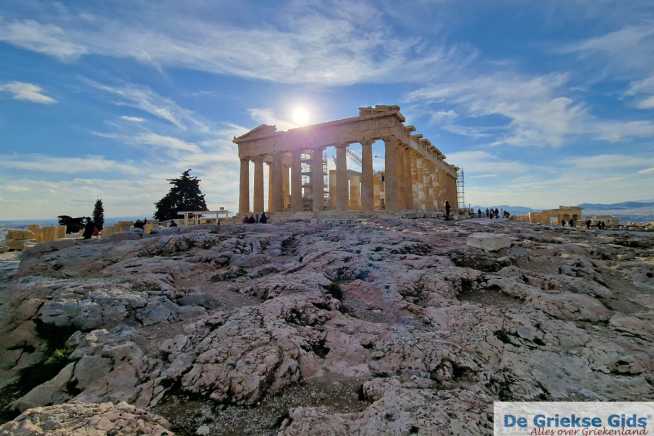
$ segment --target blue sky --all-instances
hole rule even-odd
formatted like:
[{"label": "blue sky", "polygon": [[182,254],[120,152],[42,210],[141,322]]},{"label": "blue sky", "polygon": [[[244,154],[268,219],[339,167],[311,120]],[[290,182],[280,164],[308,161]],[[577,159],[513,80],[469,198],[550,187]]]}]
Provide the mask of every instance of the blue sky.
[{"label": "blue sky", "polygon": [[59,214],[89,215],[96,197],[103,198],[108,215],[151,215],[154,203],[169,189],[165,180],[190,167],[200,178],[210,207],[237,207],[238,163],[232,137],[266,122],[282,129],[293,126],[292,113],[297,106],[306,107],[315,123],[355,115],[358,107],[376,104],[399,104],[408,120],[465,171],[466,201],[475,204],[514,204],[540,208],[585,202],[610,202],[654,199],[654,4],[651,0],[611,1],[599,0],[527,1],[443,0],[407,2],[298,1],[282,2],[159,1],[51,2],[4,0],[0,5],[0,219],[50,218]]}]

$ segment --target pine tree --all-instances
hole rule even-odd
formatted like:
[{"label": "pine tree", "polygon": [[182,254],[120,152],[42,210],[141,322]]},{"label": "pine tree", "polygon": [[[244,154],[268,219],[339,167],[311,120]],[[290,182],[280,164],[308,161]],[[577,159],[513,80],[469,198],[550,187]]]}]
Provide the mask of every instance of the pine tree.
[{"label": "pine tree", "polygon": [[182,173],[181,177],[173,179],[167,179],[171,186],[170,190],[159,202],[155,203],[156,209],[154,218],[160,221],[164,221],[178,218],[178,211],[207,211],[205,196],[201,191],[199,185],[200,179],[190,175],[191,168]]},{"label": "pine tree", "polygon": [[103,203],[101,199],[98,199],[95,204],[93,212],[93,220],[98,230],[102,230],[104,225],[104,212]]}]

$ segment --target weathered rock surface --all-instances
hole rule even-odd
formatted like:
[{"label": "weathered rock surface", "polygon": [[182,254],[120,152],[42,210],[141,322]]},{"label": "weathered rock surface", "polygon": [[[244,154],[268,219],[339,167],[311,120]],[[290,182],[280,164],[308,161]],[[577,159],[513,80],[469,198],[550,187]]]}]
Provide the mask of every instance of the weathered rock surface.
[{"label": "weathered rock surface", "polygon": [[166,428],[169,424],[164,418],[136,408],[126,403],[113,404],[109,403],[93,404],[87,403],[71,402],[69,403],[31,409],[10,422],[0,426],[0,435],[31,436],[43,435],[60,436],[104,436],[108,435],[123,436],[139,435],[170,436],[175,434]]},{"label": "weathered rock surface", "polygon": [[135,238],[43,244],[26,251],[18,270],[2,288],[5,314],[0,321],[0,405],[7,416],[24,411],[45,415],[61,409],[42,407],[57,404],[80,408],[123,402],[161,414],[172,422],[167,428],[190,434],[490,434],[493,400],[650,400],[654,398],[654,233],[591,232],[488,220],[444,222],[435,219],[379,217],[313,223],[299,221],[267,225],[235,225]]}]

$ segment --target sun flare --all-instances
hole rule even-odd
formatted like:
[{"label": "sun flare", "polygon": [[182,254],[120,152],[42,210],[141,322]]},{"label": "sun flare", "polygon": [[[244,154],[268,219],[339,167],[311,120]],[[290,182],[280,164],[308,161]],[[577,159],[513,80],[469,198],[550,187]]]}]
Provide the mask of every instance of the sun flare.
[{"label": "sun flare", "polygon": [[293,109],[292,116],[292,121],[299,126],[304,126],[310,123],[310,114],[308,110],[302,106],[298,106]]}]

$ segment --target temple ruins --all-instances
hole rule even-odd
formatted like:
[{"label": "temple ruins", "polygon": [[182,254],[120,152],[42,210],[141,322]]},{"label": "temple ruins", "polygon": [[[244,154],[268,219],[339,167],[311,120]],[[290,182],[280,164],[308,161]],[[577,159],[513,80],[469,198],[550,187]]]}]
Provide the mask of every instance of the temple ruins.
[{"label": "temple ruins", "polygon": [[[262,125],[232,140],[238,147],[240,162],[240,182],[239,215],[264,212],[264,165],[268,166],[267,209],[270,213],[332,210],[341,211],[369,211],[382,210],[393,212],[408,210],[434,211],[443,209],[447,200],[454,211],[457,207],[457,168],[445,161],[445,155],[427,139],[415,131],[415,127],[406,124],[398,106],[360,107],[358,116],[281,131],[270,125]],[[373,143],[377,140],[384,141],[384,170],[373,171]],[[335,169],[329,169],[325,157],[325,148],[335,146]],[[347,168],[347,157],[361,163],[361,172]],[[250,202],[250,161],[254,162],[253,201]],[[361,144],[361,157],[355,154],[347,147],[356,143]]]},{"label": "temple ruins", "polygon": [[556,209],[529,212],[527,215],[514,217],[516,221],[528,222],[533,224],[558,225],[564,222],[568,223],[571,219],[578,223],[582,220],[582,209],[574,206],[560,206]]}]

